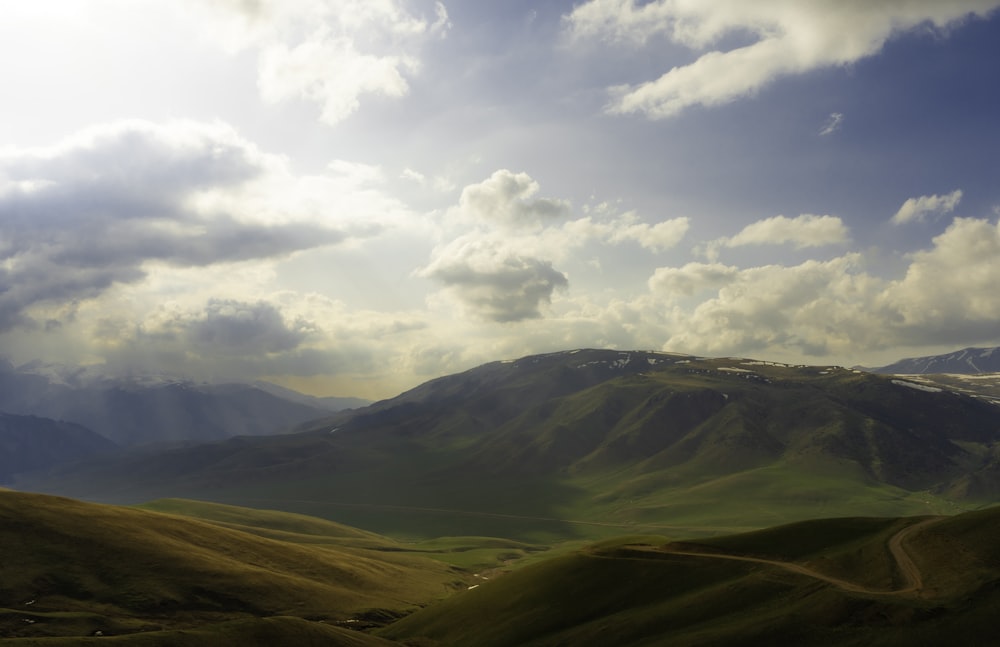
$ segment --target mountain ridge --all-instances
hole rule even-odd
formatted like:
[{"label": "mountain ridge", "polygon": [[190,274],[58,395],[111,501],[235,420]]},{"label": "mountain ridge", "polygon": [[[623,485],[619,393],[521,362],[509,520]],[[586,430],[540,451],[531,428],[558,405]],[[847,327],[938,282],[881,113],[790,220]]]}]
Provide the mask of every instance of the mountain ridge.
[{"label": "mountain ridge", "polygon": [[273,507],[322,516],[388,534],[476,534],[529,539],[536,528],[527,519],[549,519],[551,531],[568,537],[581,532],[575,522],[735,527],[760,523],[745,499],[771,511],[773,521],[793,521],[815,513],[819,504],[829,513],[916,514],[952,510],[1000,496],[1000,407],[972,394],[928,387],[919,382],[831,366],[805,366],[738,358],[704,358],[666,353],[583,349],[492,363],[425,383],[397,397],[299,426],[298,433],[282,436],[232,438],[218,443],[108,461],[18,481],[18,487],[118,502],[173,496]]},{"label": "mountain ridge", "polygon": [[882,367],[870,369],[874,372],[888,374],[943,374],[947,373],[966,374],[1000,373],[1000,347],[971,347],[949,353],[919,357],[906,358]]}]

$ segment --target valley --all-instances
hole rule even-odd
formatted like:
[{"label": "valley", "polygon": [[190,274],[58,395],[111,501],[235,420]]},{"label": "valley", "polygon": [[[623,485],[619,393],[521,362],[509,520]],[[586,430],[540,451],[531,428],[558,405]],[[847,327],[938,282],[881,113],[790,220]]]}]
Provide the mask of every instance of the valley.
[{"label": "valley", "polygon": [[946,636],[983,635],[1000,581],[1000,513],[991,505],[1000,498],[1000,410],[990,392],[948,386],[959,378],[875,374],[857,369],[649,352],[582,349],[493,363],[435,380],[371,406],[327,414],[279,434],[234,437],[193,445],[135,448],[13,474],[16,490],[0,491],[0,547],[5,558],[0,583],[0,634],[26,645],[68,644],[97,632],[135,645],[272,644],[278,639],[318,645],[649,645],[669,638],[670,645],[935,645]]}]

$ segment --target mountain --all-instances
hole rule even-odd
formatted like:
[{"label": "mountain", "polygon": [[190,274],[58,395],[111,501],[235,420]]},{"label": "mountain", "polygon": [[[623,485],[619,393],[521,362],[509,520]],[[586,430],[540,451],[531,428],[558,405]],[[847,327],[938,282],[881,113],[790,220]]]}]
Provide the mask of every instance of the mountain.
[{"label": "mountain", "polygon": [[281,433],[305,421],[328,415],[337,409],[336,399],[320,399],[295,393],[273,385],[267,388],[249,384],[207,384],[175,379],[164,376],[108,377],[95,370],[36,364],[20,367],[0,366],[0,411],[70,421],[86,426],[124,447],[153,444],[166,444],[206,442],[241,435],[260,435]]},{"label": "mountain", "polygon": [[255,381],[250,385],[283,399],[327,410],[332,412],[363,407],[372,404],[372,401],[360,398],[327,396],[320,397],[303,394],[266,381]]},{"label": "mountain", "polygon": [[876,373],[891,374],[942,374],[946,373],[967,374],[1000,373],[1000,346],[989,348],[969,348],[946,354],[904,359],[884,367],[873,369]]},{"label": "mountain", "polygon": [[246,510],[194,507],[205,516],[239,517],[244,526],[144,510],[98,505],[68,499],[0,490],[0,554],[3,560],[3,584],[0,588],[0,641],[16,638],[18,644],[79,645],[92,636],[102,636],[118,645],[333,645],[362,647],[394,644],[348,629],[385,622],[439,599],[458,586],[464,590],[472,575],[373,534],[314,519]]},{"label": "mountain", "polygon": [[702,358],[665,353],[579,350],[490,363],[462,373],[433,380],[395,398],[318,420],[289,435],[225,440],[216,443],[75,466],[44,476],[21,475],[16,487],[126,504],[168,495],[303,512],[406,538],[475,534],[531,541],[597,536],[641,530],[701,534],[750,528],[819,516],[928,514],[967,509],[1000,497],[1000,407],[982,398],[909,380],[836,367],[797,366],[738,358]]},{"label": "mountain", "polygon": [[0,483],[10,483],[16,473],[46,469],[61,463],[84,460],[88,458],[111,453],[119,449],[114,443],[94,432],[80,425],[31,416],[22,416],[0,413]]}]

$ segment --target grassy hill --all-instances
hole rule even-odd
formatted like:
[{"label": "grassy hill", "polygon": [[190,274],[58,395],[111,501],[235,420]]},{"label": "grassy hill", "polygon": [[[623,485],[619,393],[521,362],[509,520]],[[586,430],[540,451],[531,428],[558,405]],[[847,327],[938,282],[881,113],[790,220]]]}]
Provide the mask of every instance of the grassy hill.
[{"label": "grassy hill", "polygon": [[994,613],[1000,601],[1000,507],[946,517],[820,519],[740,534],[703,538],[633,535],[545,552],[545,547],[482,537],[441,538],[410,544],[304,515],[182,500],[159,500],[137,509],[86,503],[57,497],[0,490],[0,639],[31,646],[89,644],[90,640],[129,646],[310,645],[354,647],[511,646],[594,645],[624,647],[647,645],[897,645],[984,644],[994,633]]},{"label": "grassy hill", "polygon": [[834,367],[797,366],[733,358],[712,359],[659,353],[582,350],[494,363],[432,381],[390,400],[314,422],[290,436],[233,439],[215,444],[115,459],[15,483],[17,487],[122,503],[176,496],[300,512],[411,540],[457,535],[506,537],[532,544],[636,532],[690,535],[737,531],[819,516],[949,514],[1000,498],[1000,407],[973,396],[899,378]]},{"label": "grassy hill", "polygon": [[[373,644],[341,630],[358,622],[382,622],[444,597],[457,587],[465,588],[468,574],[441,561],[404,551],[392,541],[318,520],[296,519],[291,515],[202,507],[205,516],[227,516],[226,523],[248,528],[262,519],[265,525],[258,534],[178,515],[86,503],[50,496],[0,491],[0,638],[64,638],[71,643],[99,631],[104,636],[141,633],[143,637],[127,644],[268,644],[267,635],[302,635],[303,644]],[[280,539],[262,537],[267,526],[288,535]],[[218,642],[222,634],[241,637]]]},{"label": "grassy hill", "polygon": [[[561,645],[615,647],[668,644],[677,646],[818,645],[899,646],[989,643],[996,634],[994,617],[1000,594],[1000,508],[946,518],[904,519],[851,518],[819,520],[695,543],[670,543],[655,537],[621,538],[523,568],[404,618],[379,632],[385,637],[427,647],[434,645],[492,647]],[[913,562],[916,572],[907,577],[905,561]]]}]

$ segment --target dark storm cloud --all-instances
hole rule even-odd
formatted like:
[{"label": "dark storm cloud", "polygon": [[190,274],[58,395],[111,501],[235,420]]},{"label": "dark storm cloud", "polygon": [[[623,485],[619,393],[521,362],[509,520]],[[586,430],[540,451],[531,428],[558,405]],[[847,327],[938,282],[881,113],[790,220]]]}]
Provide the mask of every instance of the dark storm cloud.
[{"label": "dark storm cloud", "polygon": [[278,308],[265,302],[248,303],[227,299],[212,299],[201,316],[184,324],[187,337],[195,347],[209,350],[214,353],[274,353],[287,351],[297,348],[316,328],[303,320],[287,323]]},{"label": "dark storm cloud", "polygon": [[136,282],[144,277],[143,263],[154,260],[180,266],[205,266],[215,263],[274,257],[339,241],[345,234],[316,224],[302,222],[275,224],[247,221],[248,214],[220,212],[210,213],[192,207],[192,200],[208,191],[237,190],[243,183],[268,174],[270,160],[226,126],[183,123],[166,125],[131,122],[92,129],[51,149],[0,152],[0,298],[0,331],[31,321],[24,311],[38,302],[61,303],[95,297],[113,284]]}]

